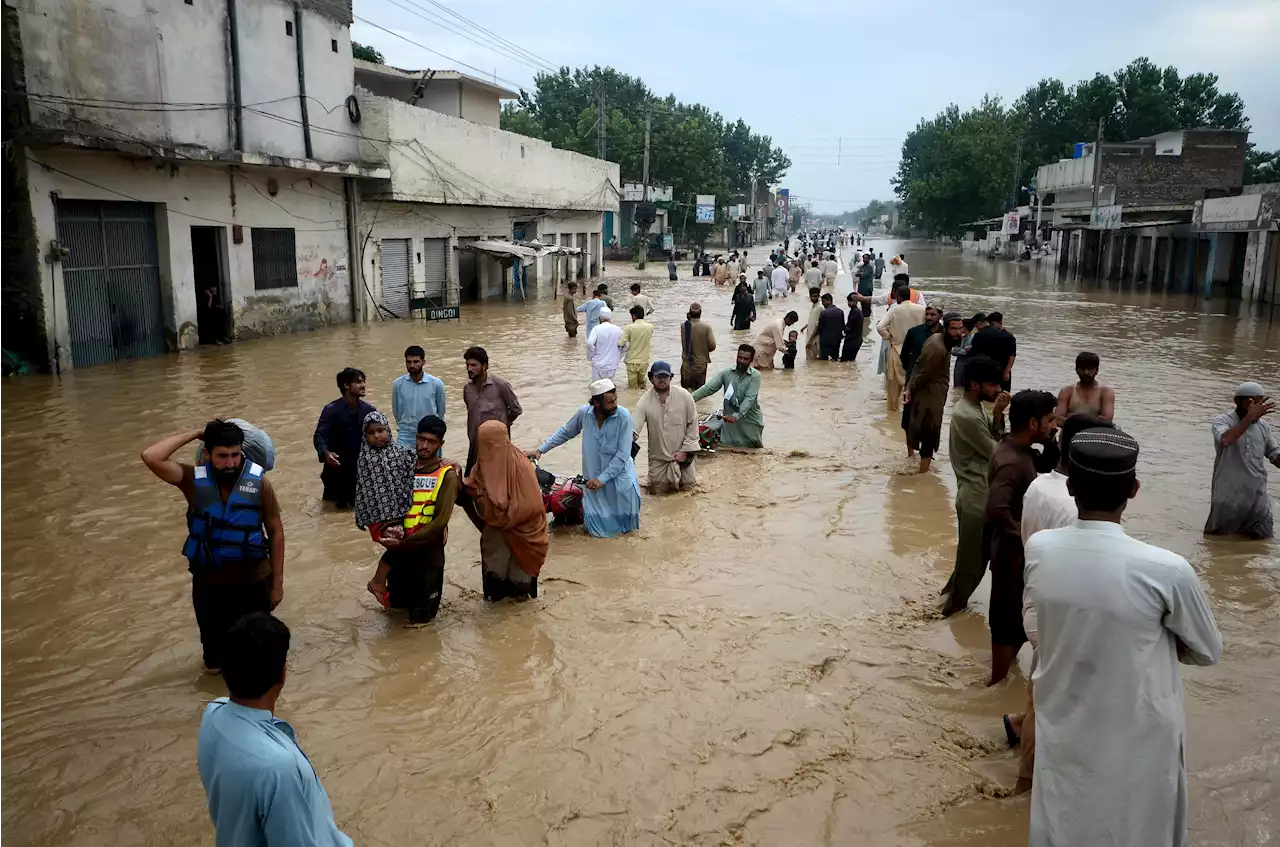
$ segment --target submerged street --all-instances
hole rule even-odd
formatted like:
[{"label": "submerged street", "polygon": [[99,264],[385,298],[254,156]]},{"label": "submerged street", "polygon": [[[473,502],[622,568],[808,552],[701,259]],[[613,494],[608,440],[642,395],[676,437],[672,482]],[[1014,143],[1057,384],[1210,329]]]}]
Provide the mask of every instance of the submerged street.
[{"label": "submerged street", "polygon": [[[185,562],[182,497],[145,470],[137,453],[154,440],[216,417],[243,417],[271,433],[279,455],[272,478],[288,534],[285,597],[276,613],[294,632],[282,708],[331,797],[337,823],[358,844],[784,844],[1025,845],[1028,798],[1004,798],[1017,770],[998,717],[1025,702],[1025,668],[988,690],[985,581],[970,611],[942,621],[933,610],[955,550],[954,480],[945,443],[930,473],[910,476],[897,413],[885,413],[874,328],[854,364],[805,361],[763,375],[764,452],[699,457],[700,487],[690,493],[644,498],[640,532],[612,540],[589,539],[577,528],[554,529],[537,601],[489,605],[481,599],[477,532],[460,520],[449,535],[444,603],[434,624],[415,630],[380,609],[364,587],[379,551],[346,513],[323,506],[311,432],[343,366],[368,373],[368,401],[386,412],[405,346],[419,343],[448,394],[446,457],[466,458],[463,349],[484,345],[494,373],[511,381],[525,410],[511,433],[516,445],[532,450],[585,402],[589,372],[582,335],[568,340],[549,286],[534,299],[463,306],[461,322],[346,326],[6,382],[2,396],[4,553],[3,828],[15,845],[209,844],[212,831],[194,759],[203,704],[226,693],[221,679],[203,675]],[[1116,423],[1140,442],[1140,493],[1124,517],[1129,533],[1188,557],[1206,586],[1225,646],[1219,666],[1185,669],[1191,843],[1222,846],[1270,843],[1280,807],[1280,642],[1280,544],[1203,538],[1214,450],[1208,421],[1232,407],[1231,390],[1244,379],[1275,383],[1280,370],[1280,323],[1256,313],[1172,294],[1091,289],[1055,276],[1052,265],[998,263],[923,243],[875,240],[870,250],[908,254],[913,284],[948,312],[1002,311],[1019,344],[1013,387],[1057,390],[1075,381],[1074,356],[1085,349],[1101,356],[1100,381],[1116,389]],[[807,313],[804,294],[769,304],[748,333],[729,330],[730,294],[680,264],[680,280],[640,278],[656,306],[653,356],[679,363],[679,326],[691,301],[700,301],[719,342],[712,369],[730,366],[736,346],[789,309]],[[577,441],[543,457],[541,466],[567,476],[580,470]],[[621,326],[630,278],[614,264],[608,281]],[[754,271],[770,252],[768,243],[750,248]],[[633,408],[641,392],[621,388],[618,403]],[[841,275],[835,302],[843,308],[849,277]]]}]

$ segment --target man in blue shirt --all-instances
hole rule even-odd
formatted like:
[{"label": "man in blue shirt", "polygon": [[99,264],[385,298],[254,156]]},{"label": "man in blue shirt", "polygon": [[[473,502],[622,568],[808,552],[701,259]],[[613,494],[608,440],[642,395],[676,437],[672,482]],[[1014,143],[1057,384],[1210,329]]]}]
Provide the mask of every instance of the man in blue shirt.
[{"label": "man in blue shirt", "polygon": [[240,619],[227,634],[222,673],[231,697],[217,699],[205,709],[199,733],[198,770],[205,789],[218,847],[248,845],[273,847],[352,847],[353,842],[336,827],[329,799],[311,763],[299,747],[292,726],[272,714],[284,682],[290,632],[285,624],[266,612],[255,612]]},{"label": "man in blue shirt", "polygon": [[422,347],[415,345],[406,348],[404,355],[407,373],[394,380],[392,390],[392,410],[397,426],[397,443],[411,449],[415,449],[418,422],[424,417],[434,415],[443,419],[445,415],[445,387],[441,380],[425,372],[424,367],[425,354]]}]

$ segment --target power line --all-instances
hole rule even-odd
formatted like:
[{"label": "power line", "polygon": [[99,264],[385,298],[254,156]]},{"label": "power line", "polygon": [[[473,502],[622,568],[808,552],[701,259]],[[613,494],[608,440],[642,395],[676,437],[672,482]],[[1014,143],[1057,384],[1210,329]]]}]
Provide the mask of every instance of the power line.
[{"label": "power line", "polygon": [[556,72],[560,69],[556,64],[533,52],[503,37],[441,3],[436,0],[426,0],[426,2],[460,21],[464,25],[481,34],[495,40],[501,45],[525,58],[530,62],[550,72]]},{"label": "power line", "polygon": [[365,24],[443,58],[455,64],[469,69],[481,74],[483,78],[490,78],[518,89],[526,88],[526,86],[498,76],[485,70],[461,61],[426,46],[416,41],[358,15],[354,15],[355,19]]},{"label": "power line", "polygon": [[489,50],[498,55],[513,59],[537,71],[544,71],[548,67],[532,62],[518,54],[513,55],[509,53],[500,51],[491,44],[479,40],[470,33],[447,21],[429,13],[417,4],[405,5],[397,0],[385,0],[393,5],[420,18],[436,25],[484,49]]}]

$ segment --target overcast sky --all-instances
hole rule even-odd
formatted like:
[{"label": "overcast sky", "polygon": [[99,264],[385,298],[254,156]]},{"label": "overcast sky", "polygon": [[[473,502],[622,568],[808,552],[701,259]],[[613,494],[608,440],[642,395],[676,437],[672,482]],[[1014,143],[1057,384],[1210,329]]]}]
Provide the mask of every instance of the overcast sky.
[{"label": "overcast sky", "polygon": [[[1181,73],[1216,72],[1221,90],[1236,92],[1244,99],[1254,141],[1267,150],[1280,147],[1280,0],[1081,0],[1060,6],[963,4],[947,0],[825,0],[650,0],[644,3],[588,3],[581,0],[435,0],[354,0],[354,14],[451,58],[445,58],[358,20],[352,27],[352,40],[375,46],[394,66],[482,71],[517,87],[531,88],[539,62],[576,67],[600,64],[642,78],[655,93],[706,105],[731,120],[740,118],[782,146],[794,163],[782,184],[823,214],[857,208],[873,198],[892,199],[890,183],[905,133],[952,102],[965,109],[989,92],[1010,101],[1042,77],[1057,77],[1068,85],[1099,72],[1110,73],[1144,54],[1159,66],[1174,65]],[[519,61],[514,51],[476,33],[440,7],[444,6],[538,57]],[[439,24],[440,19],[473,36],[477,44]]]}]

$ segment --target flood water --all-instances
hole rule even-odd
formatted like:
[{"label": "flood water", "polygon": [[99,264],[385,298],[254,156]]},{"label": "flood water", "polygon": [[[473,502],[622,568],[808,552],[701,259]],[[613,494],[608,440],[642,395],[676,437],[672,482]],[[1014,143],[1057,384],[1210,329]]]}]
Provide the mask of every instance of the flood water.
[{"label": "flood water", "polygon": [[[460,324],[393,322],[325,330],[3,384],[3,830],[6,843],[30,845],[184,845],[213,842],[196,766],[196,733],[204,702],[225,693],[221,680],[203,675],[182,546],[182,497],[146,472],[136,456],[149,442],[217,416],[244,416],[273,434],[288,550],[284,601],[276,612],[294,632],[280,715],[291,722],[331,796],[338,824],[359,844],[1025,845],[1028,799],[1003,797],[1017,772],[999,721],[1026,698],[1023,675],[987,690],[986,584],[967,613],[942,621],[931,611],[954,554],[953,476],[944,447],[930,474],[911,477],[896,413],[886,416],[872,341],[853,365],[817,362],[764,374],[765,452],[702,458],[697,492],[644,500],[641,531],[613,541],[555,529],[538,601],[487,605],[480,596],[477,535],[464,520],[449,537],[445,601],[434,625],[414,631],[364,592],[379,551],[347,514],[323,507],[311,435],[321,405],[335,397],[334,373],[350,364],[367,370],[370,401],[386,411],[405,345],[419,343],[449,391],[447,455],[465,457],[462,350],[481,343],[526,408],[512,436],[532,449],[583,401],[589,374],[581,343],[565,339],[556,300],[465,306]],[[1280,384],[1280,313],[1273,319],[1170,295],[1086,289],[1041,269],[994,262],[920,244],[876,241],[875,250],[907,250],[914,282],[935,302],[967,314],[999,308],[1020,343],[1013,384],[1055,391],[1074,380],[1074,354],[1087,348],[1102,356],[1101,380],[1117,389],[1117,423],[1141,441],[1141,492],[1127,515],[1128,532],[1188,557],[1206,584],[1226,645],[1220,666],[1186,669],[1192,844],[1265,845],[1280,839],[1280,544],[1203,539],[1213,453],[1208,424],[1245,378]],[[657,306],[654,354],[679,362],[678,326],[691,300],[700,300],[720,342],[713,364],[728,366],[740,335],[728,329],[729,291],[687,274],[679,281],[643,280]],[[580,469],[576,441],[545,456],[542,466],[567,475]],[[809,305],[796,297],[762,311],[765,319]],[[629,279],[609,280],[621,307]]]}]

